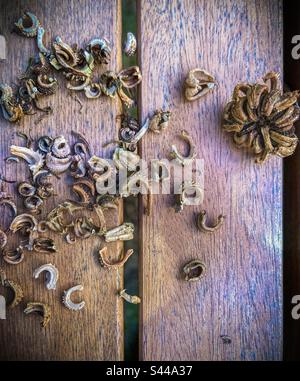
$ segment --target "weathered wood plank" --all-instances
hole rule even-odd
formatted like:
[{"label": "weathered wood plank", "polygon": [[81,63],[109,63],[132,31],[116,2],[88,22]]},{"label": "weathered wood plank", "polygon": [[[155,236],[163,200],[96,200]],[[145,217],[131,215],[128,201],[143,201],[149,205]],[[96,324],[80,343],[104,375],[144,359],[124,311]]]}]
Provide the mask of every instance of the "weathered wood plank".
[{"label": "weathered wood plank", "polygon": [[[140,147],[143,158],[148,159],[166,157],[181,130],[186,129],[192,136],[197,147],[198,157],[205,160],[205,200],[201,207],[186,207],[181,214],[175,214],[171,206],[171,196],[155,197],[153,214],[149,217],[141,215],[141,293],[143,301],[141,315],[140,357],[145,360],[277,360],[281,358],[282,334],[282,190],[282,160],[273,158],[261,166],[254,163],[250,155],[234,148],[230,138],[221,131],[221,116],[224,105],[230,98],[234,85],[242,81],[255,81],[271,70],[282,71],[282,18],[281,1],[245,1],[215,0],[177,1],[139,1],[139,64],[144,75],[140,93],[140,113],[142,121],[156,109],[163,107],[174,112],[170,129],[162,135],[148,134],[143,140]],[[188,71],[199,66],[215,75],[220,86],[204,99],[191,103],[186,102],[183,97],[183,83]],[[221,212],[227,216],[225,224],[219,232],[211,235],[198,232],[195,225],[195,214],[202,209],[207,210],[210,216],[216,216]],[[206,277],[196,284],[187,284],[179,277],[180,270],[185,263],[196,258],[203,260],[207,267]],[[224,344],[220,335],[229,335],[231,344]]]},{"label": "weathered wood plank", "polygon": [[[123,306],[116,293],[123,285],[123,270],[107,272],[101,269],[97,257],[97,250],[100,245],[99,241],[88,240],[80,242],[73,246],[66,245],[61,238],[55,237],[59,253],[49,256],[36,253],[27,253],[25,260],[18,266],[5,266],[8,276],[17,281],[24,287],[25,302],[38,300],[50,303],[53,315],[50,325],[43,331],[40,327],[38,317],[23,315],[24,303],[7,313],[7,320],[0,320],[0,359],[24,360],[121,360],[123,356]],[[1,64],[1,82],[13,83],[26,66],[28,58],[36,51],[35,41],[11,33],[13,24],[25,10],[29,10],[38,16],[47,33],[46,38],[48,46],[58,34],[66,42],[83,46],[92,38],[100,36],[109,39],[113,47],[112,59],[109,68],[116,71],[120,69],[121,59],[120,39],[121,31],[120,2],[103,0],[61,1],[1,1],[0,6],[1,12],[0,16],[1,30],[7,41],[7,60]],[[14,143],[25,144],[22,140],[16,136],[16,131],[31,132],[33,138],[48,134],[52,136],[63,134],[72,141],[71,130],[81,132],[90,142],[95,154],[109,157],[110,149],[102,149],[102,144],[115,138],[116,132],[116,115],[120,113],[120,104],[107,98],[94,101],[89,101],[83,97],[84,109],[81,115],[79,111],[80,105],[68,95],[63,78],[58,76],[61,84],[58,93],[45,101],[53,105],[54,113],[35,127],[36,116],[27,116],[18,128],[0,119],[0,151],[1,173],[8,178],[22,181],[28,177],[29,172],[25,165],[4,165],[3,159],[8,155],[10,145]],[[32,280],[33,270],[42,264],[50,262],[54,263],[60,271],[60,279],[57,291],[46,291],[43,280]],[[86,308],[76,314],[63,307],[61,300],[63,290],[80,283],[84,285],[84,292],[80,295],[86,302]],[[70,196],[69,186],[65,179],[55,184],[58,195],[54,199],[47,201],[44,212],[49,211],[60,202]],[[110,248],[113,256],[121,255],[122,244],[111,244]],[[111,226],[121,223],[122,208],[120,207],[119,214],[111,219]],[[7,224],[10,218],[7,214],[5,220],[1,219],[1,224]]]}]

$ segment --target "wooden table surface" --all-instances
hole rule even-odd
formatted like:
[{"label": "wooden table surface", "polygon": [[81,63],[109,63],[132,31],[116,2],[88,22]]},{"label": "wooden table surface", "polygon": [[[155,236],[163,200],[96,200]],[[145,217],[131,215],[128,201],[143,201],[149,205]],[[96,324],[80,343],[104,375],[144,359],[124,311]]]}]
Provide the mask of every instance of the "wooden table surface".
[{"label": "wooden table surface", "polygon": [[[49,360],[121,360],[123,356],[123,303],[117,296],[117,292],[123,285],[123,270],[106,271],[100,267],[97,254],[101,242],[94,240],[81,241],[73,245],[66,245],[60,237],[54,236],[58,251],[55,255],[50,255],[28,252],[23,262],[16,266],[4,266],[8,277],[17,281],[23,286],[25,295],[24,302],[16,308],[8,311],[7,320],[0,320],[0,359]],[[0,82],[14,83],[17,77],[26,67],[29,57],[37,51],[35,40],[12,34],[13,23],[28,9],[37,16],[46,31],[46,43],[48,47],[57,35],[68,43],[84,46],[94,37],[105,37],[110,40],[113,50],[110,68],[116,71],[121,69],[121,18],[119,1],[94,0],[71,1],[66,0],[36,1],[4,1],[0,0],[0,18],[1,32],[7,39],[7,60],[1,63]],[[4,164],[3,159],[8,156],[10,144],[24,145],[24,141],[15,135],[17,131],[30,132],[34,138],[48,134],[52,136],[63,134],[72,143],[71,129],[82,133],[90,143],[96,155],[107,157],[111,154],[112,146],[104,150],[101,145],[117,137],[116,117],[120,112],[120,103],[106,98],[87,102],[83,95],[78,95],[84,104],[83,113],[79,113],[80,105],[67,92],[64,79],[58,75],[60,82],[60,88],[54,96],[45,98],[45,104],[50,103],[54,109],[54,113],[35,126],[38,116],[26,116],[19,127],[0,119],[0,151],[1,173],[9,179],[21,181],[26,180],[30,174],[27,165]],[[51,261],[59,270],[60,276],[57,291],[47,291],[42,277],[38,280],[33,280],[32,273],[37,267]],[[40,318],[33,315],[27,316],[23,313],[24,303],[33,300],[47,302],[51,307],[53,317],[44,331],[40,326]],[[86,302],[86,307],[77,313],[68,310],[61,304],[61,297],[64,290],[76,284],[82,284],[85,290],[77,296]],[[45,207],[47,213],[60,202],[70,197],[70,184],[63,180],[55,184],[57,196],[48,200]],[[122,244],[110,244],[111,255],[115,257],[121,256]],[[111,217],[110,224],[114,226],[122,221],[122,206],[118,214]],[[6,221],[0,221],[7,226],[9,215]]]},{"label": "wooden table surface", "polygon": [[[201,207],[186,207],[181,214],[174,213],[171,196],[155,197],[154,210],[150,217],[141,214],[141,272],[140,281],[142,297],[140,351],[141,359],[149,360],[278,360],[282,356],[282,159],[272,158],[262,166],[255,164],[250,155],[233,147],[231,138],[221,130],[221,115],[224,106],[230,98],[235,84],[244,81],[256,82],[268,71],[282,71],[282,10],[280,1],[186,0],[182,1],[145,0],[139,3],[138,15],[140,43],[139,62],[143,77],[140,95],[140,114],[142,120],[159,108],[169,109],[172,113],[172,121],[167,132],[160,136],[148,134],[141,144],[142,157],[147,159],[167,157],[173,143],[180,145],[178,135],[183,128],[188,131],[197,147],[197,157],[204,160],[204,178],[205,198]],[[192,102],[185,101],[183,95],[183,82],[189,70],[197,67],[206,69],[216,77],[219,86],[205,98]],[[196,228],[195,214],[204,208],[212,219],[222,212],[227,218],[221,230],[213,234],[200,233]],[[200,282],[189,284],[182,279],[180,271],[184,264],[193,259],[201,259],[207,265],[207,275]],[[232,343],[224,344],[221,335],[228,335]]]},{"label": "wooden table surface", "polygon": [[[173,209],[174,197],[170,195],[154,196],[152,215],[145,216],[141,207],[139,216],[140,262],[140,360],[280,360],[282,355],[282,160],[273,157],[261,166],[254,163],[253,158],[243,151],[234,148],[230,137],[221,130],[221,115],[236,83],[244,81],[255,82],[270,70],[282,72],[282,9],[280,0],[183,0],[138,0],[138,63],[144,76],[139,93],[139,115],[141,123],[158,108],[168,109],[173,113],[169,129],[160,136],[149,133],[143,138],[138,150],[145,160],[168,157],[172,143],[184,148],[178,137],[181,130],[187,130],[195,142],[198,158],[204,160],[204,203],[198,207],[185,207],[182,213],[176,214]],[[22,284],[25,292],[25,302],[37,299],[51,304],[53,317],[48,327],[42,331],[37,316],[23,316],[24,303],[8,313],[7,321],[0,321],[0,359],[118,360],[123,358],[123,304],[115,294],[123,285],[123,271],[103,271],[96,260],[100,242],[87,240],[68,247],[55,236],[58,252],[50,256],[27,252],[24,262],[17,266],[4,265],[8,275]],[[112,42],[113,52],[110,68],[118,72],[121,66],[121,1],[92,0],[70,1],[9,1],[0,0],[1,33],[7,39],[7,60],[0,63],[0,82],[13,83],[26,66],[27,58],[36,51],[35,41],[10,33],[13,24],[26,9],[37,15],[47,32],[46,41],[48,45],[58,35],[67,42],[84,45],[95,36],[106,37]],[[15,135],[17,131],[31,132],[33,137],[64,134],[72,142],[71,129],[84,133],[98,156],[110,157],[112,148],[103,149],[102,144],[117,137],[116,115],[120,114],[120,104],[105,98],[93,101],[84,100],[84,111],[80,115],[78,103],[66,92],[63,80],[57,94],[47,99],[54,107],[54,114],[35,125],[36,116],[27,116],[18,128],[0,118],[0,147],[1,173],[10,179],[21,181],[26,179],[29,173],[26,165],[11,163],[4,166],[3,159],[9,154],[9,145],[25,143]],[[188,71],[196,67],[206,69],[216,77],[219,86],[204,99],[188,103],[183,96],[183,83]],[[87,307],[77,314],[65,309],[60,300],[63,290],[79,282],[85,286],[82,295]],[[60,270],[59,288],[54,292],[46,291],[43,280],[33,280],[32,273],[36,267],[51,262]],[[226,216],[224,226],[213,235],[198,232],[195,222],[197,213],[203,208],[211,219],[222,213]],[[192,259],[201,259],[207,267],[206,275],[200,282],[188,283],[182,279],[181,268]],[[63,180],[56,184],[57,196],[47,202],[47,211],[69,196],[69,186]],[[121,256],[122,244],[111,244],[111,256]],[[122,223],[122,204],[117,215],[111,217],[111,225]],[[0,223],[7,226],[10,217],[1,215]],[[221,338],[228,335],[229,344]]]}]

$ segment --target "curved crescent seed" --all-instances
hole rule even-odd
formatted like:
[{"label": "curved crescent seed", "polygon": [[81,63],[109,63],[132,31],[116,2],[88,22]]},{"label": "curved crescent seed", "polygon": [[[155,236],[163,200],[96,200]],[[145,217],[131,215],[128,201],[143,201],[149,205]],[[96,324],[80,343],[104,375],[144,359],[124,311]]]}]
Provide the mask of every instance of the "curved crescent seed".
[{"label": "curved crescent seed", "polygon": [[217,217],[217,221],[212,226],[208,226],[207,223],[207,214],[205,210],[204,210],[200,212],[197,219],[197,225],[198,229],[204,232],[214,232],[220,228],[224,221],[225,217],[225,216],[221,214]]},{"label": "curved crescent seed", "polygon": [[42,316],[43,318],[43,320],[41,322],[41,327],[43,328],[47,327],[46,326],[49,322],[51,317],[51,313],[49,305],[44,303],[36,302],[30,302],[26,304],[28,305],[24,311],[25,314],[36,313]]},{"label": "curved crescent seed", "polygon": [[189,145],[189,154],[185,157],[181,154],[179,152],[176,146],[177,145],[172,145],[172,150],[170,154],[171,158],[173,158],[179,161],[182,165],[188,164],[195,159],[196,155],[196,149],[191,137],[190,136],[184,129],[181,133],[181,135],[182,139],[186,141]]},{"label": "curved crescent seed", "polygon": [[46,275],[46,288],[49,290],[55,290],[59,275],[58,269],[53,265],[50,263],[41,266],[34,271],[33,276],[36,279],[38,279],[40,274],[45,271],[47,272]]},{"label": "curved crescent seed", "polygon": [[74,286],[64,292],[63,299],[63,304],[69,309],[74,311],[78,311],[84,308],[85,304],[85,302],[83,301],[79,303],[74,303],[71,299],[72,292],[73,293],[77,291],[83,291],[83,286],[81,285],[76,285],[78,286]]}]

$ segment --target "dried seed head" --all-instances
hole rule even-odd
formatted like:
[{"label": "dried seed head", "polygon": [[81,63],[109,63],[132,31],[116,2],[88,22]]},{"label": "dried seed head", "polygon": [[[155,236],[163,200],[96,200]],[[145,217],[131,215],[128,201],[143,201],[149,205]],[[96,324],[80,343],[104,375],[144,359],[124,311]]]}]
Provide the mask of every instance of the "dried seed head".
[{"label": "dried seed head", "polygon": [[295,133],[294,123],[299,119],[300,109],[297,103],[300,93],[296,91],[284,93],[280,90],[279,73],[270,72],[263,79],[264,83],[248,84],[243,83],[236,86],[233,92],[232,100],[226,105],[223,116],[223,126],[224,130],[233,134],[233,141],[238,148],[246,148],[255,155],[257,164],[265,161],[270,154],[285,157],[291,155],[295,150],[298,143],[298,139]]}]

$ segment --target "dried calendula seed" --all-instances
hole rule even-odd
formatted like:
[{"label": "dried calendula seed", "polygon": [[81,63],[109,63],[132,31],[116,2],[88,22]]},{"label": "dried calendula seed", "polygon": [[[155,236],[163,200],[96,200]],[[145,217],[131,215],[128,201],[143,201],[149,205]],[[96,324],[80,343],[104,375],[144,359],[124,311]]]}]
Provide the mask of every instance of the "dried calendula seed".
[{"label": "dried calendula seed", "polygon": [[95,99],[99,98],[102,94],[102,93],[100,85],[96,83],[92,83],[84,88],[85,96],[90,99]]},{"label": "dried calendula seed", "polygon": [[133,239],[134,227],[135,226],[131,223],[125,223],[108,231],[104,234],[105,241],[108,242],[113,242],[119,240],[120,240],[124,241]]},{"label": "dried calendula seed", "polygon": [[4,249],[2,254],[3,256],[3,260],[7,263],[12,265],[16,265],[20,263],[24,260],[24,251],[22,246],[20,246],[13,250],[7,250],[6,248]]},{"label": "dried calendula seed", "polygon": [[101,233],[100,234],[103,232],[104,234],[107,230],[106,221],[103,210],[101,206],[97,204],[94,204],[93,207],[93,211],[97,214],[99,222],[99,229]]},{"label": "dried calendula seed", "polygon": [[51,137],[47,136],[43,136],[39,138],[37,143],[38,147],[41,152],[46,153],[50,152],[51,147],[53,140]]},{"label": "dried calendula seed", "polygon": [[23,291],[20,285],[14,281],[6,279],[4,283],[4,286],[9,288],[13,291],[14,295],[12,302],[8,305],[9,308],[13,308],[17,306],[22,300],[24,295],[23,292]]},{"label": "dried calendula seed", "polygon": [[39,277],[42,272],[46,272],[46,288],[49,290],[55,290],[59,275],[58,270],[55,266],[50,263],[41,266],[34,271],[33,276],[35,279],[39,278]]},{"label": "dried calendula seed", "polygon": [[132,296],[126,293],[126,289],[119,291],[119,296],[125,300],[126,301],[132,304],[137,304],[141,303],[141,301],[140,297],[133,295],[135,296]]},{"label": "dried calendula seed", "polygon": [[135,54],[137,46],[137,41],[133,33],[129,32],[127,34],[126,40],[124,43],[123,52],[128,56],[132,56]]},{"label": "dried calendula seed", "polygon": [[125,142],[130,143],[133,138],[137,132],[140,128],[139,124],[136,118],[133,117],[127,114],[123,114],[119,116],[118,115],[117,120],[121,120],[121,126],[119,132],[119,139]]},{"label": "dried calendula seed", "polygon": [[76,236],[74,234],[70,233],[68,233],[67,235],[66,233],[65,239],[67,243],[71,245],[71,244],[75,244],[76,242]]},{"label": "dried calendula seed", "polygon": [[18,191],[21,196],[26,197],[32,196],[34,195],[36,191],[36,187],[33,185],[29,183],[25,182],[21,182],[18,186]]},{"label": "dried calendula seed", "polygon": [[37,46],[39,50],[44,56],[49,57],[51,56],[51,51],[46,48],[43,41],[44,36],[45,32],[44,28],[40,26],[37,31]]},{"label": "dried calendula seed", "polygon": [[17,207],[15,203],[15,202],[8,198],[3,198],[5,199],[0,199],[0,205],[8,206],[11,209],[13,216],[14,219],[17,215]]},{"label": "dried calendula seed", "polygon": [[37,230],[38,224],[38,222],[35,217],[29,214],[23,213],[25,214],[18,215],[12,222],[10,226],[10,230],[14,233],[15,233],[20,230],[24,231],[26,233],[30,231]]},{"label": "dried calendula seed", "polygon": [[192,101],[197,99],[205,95],[209,92],[213,90],[216,85],[216,82],[213,76],[206,71],[202,69],[197,68],[190,71],[185,81],[185,96],[188,101]]},{"label": "dried calendula seed", "polygon": [[15,24],[17,31],[27,37],[35,37],[37,36],[38,28],[40,27],[40,23],[36,16],[32,13],[27,11],[19,19]]},{"label": "dried calendula seed", "polygon": [[113,209],[117,210],[118,208],[118,198],[115,197],[117,196],[106,194],[102,195],[98,195],[96,199],[96,203],[101,206],[101,207],[104,211],[109,209]]},{"label": "dried calendula seed", "polygon": [[71,149],[68,142],[66,140],[64,136],[57,136],[53,141],[50,148],[51,151],[54,156],[60,159],[68,157],[70,155]]},{"label": "dried calendula seed", "polygon": [[36,195],[31,195],[33,196],[26,197],[24,201],[24,207],[30,211],[31,213],[35,213],[39,212],[39,208],[42,206],[43,202],[42,198]]},{"label": "dried calendula seed", "polygon": [[45,237],[38,237],[33,240],[33,251],[41,253],[52,254],[52,253],[56,253],[57,251],[54,241],[52,239]]},{"label": "dried calendula seed", "polygon": [[118,77],[122,85],[126,88],[132,88],[138,85],[142,80],[142,75],[138,66],[134,66],[123,69],[119,72]]},{"label": "dried calendula seed", "polygon": [[207,214],[205,210],[204,210],[200,212],[197,218],[197,226],[199,229],[200,230],[204,232],[214,232],[218,230],[222,225],[225,219],[225,216],[221,214],[217,217],[217,221],[212,226],[208,226],[207,223]]},{"label": "dried calendula seed", "polygon": [[63,158],[58,158],[49,152],[46,156],[46,165],[50,172],[56,175],[66,172],[71,165],[72,163],[72,157],[70,156]]},{"label": "dried calendula seed", "polygon": [[83,286],[81,285],[76,285],[78,286],[74,286],[64,292],[63,299],[63,304],[69,309],[74,311],[78,311],[84,308],[85,304],[85,302],[83,301],[79,303],[76,303],[71,300],[71,297],[74,292],[79,291],[83,291]]},{"label": "dried calendula seed", "polygon": [[95,194],[95,186],[93,181],[89,179],[85,178],[86,179],[82,178],[74,183],[72,187],[73,192],[78,196],[80,202],[84,204],[86,204],[90,203],[92,198]]},{"label": "dried calendula seed", "polygon": [[185,280],[188,281],[192,281],[192,282],[200,280],[205,274],[206,270],[206,267],[204,263],[198,260],[193,260],[185,265],[183,268],[183,272],[185,276]]},{"label": "dried calendula seed", "polygon": [[131,249],[127,250],[127,251],[120,260],[114,262],[110,262],[107,258],[108,252],[108,250],[106,246],[99,250],[99,258],[101,266],[109,268],[115,268],[122,267],[134,252],[133,249]]},{"label": "dried calendula seed", "polygon": [[24,147],[12,145],[10,148],[11,154],[21,158],[25,160],[29,165],[29,167],[33,174],[34,175],[43,167],[44,163],[44,158],[42,154],[26,147]]},{"label": "dried calendula seed", "polygon": [[41,316],[42,316],[41,327],[44,328],[46,327],[50,320],[51,316],[51,311],[49,305],[45,303],[37,302],[31,302],[27,303],[27,306],[23,313],[27,314],[35,313]]},{"label": "dried calendula seed", "polygon": [[110,60],[111,54],[111,49],[110,44],[108,40],[104,38],[103,39],[95,38],[89,42],[88,47],[93,56],[96,61],[97,62],[101,64],[108,64]]},{"label": "dried calendula seed", "polygon": [[8,306],[9,308],[13,308],[17,306],[20,303],[24,296],[23,291],[20,285],[14,281],[9,279],[7,279],[5,271],[1,268],[0,269],[0,278],[2,286],[3,286],[10,289],[13,293],[13,298],[11,302],[10,302]]},{"label": "dried calendula seed", "polygon": [[130,141],[130,143],[135,144],[137,144],[140,139],[145,135],[148,130],[150,126],[150,121],[148,117],[145,122],[139,130],[135,133],[133,137]]},{"label": "dried calendula seed", "polygon": [[94,235],[98,234],[100,230],[100,234],[102,234],[101,230],[95,225],[92,219],[88,217],[84,216],[84,217],[77,218],[74,223],[74,233],[76,237],[82,239],[86,239]]},{"label": "dried calendula seed", "polygon": [[197,153],[196,152],[196,148],[191,137],[190,136],[187,131],[183,130],[180,135],[182,139],[186,141],[189,145],[189,154],[186,156],[182,156],[184,155],[180,154],[176,146],[172,144],[172,150],[170,154],[170,157],[177,160],[180,164],[185,165],[186,165],[192,162],[195,158]]},{"label": "dried calendula seed", "polygon": [[13,93],[13,92],[12,88],[8,85],[3,83],[0,83],[0,108],[2,112],[4,118],[10,122],[18,122],[21,118],[23,115],[23,110],[21,106],[17,101],[16,97]]},{"label": "dried calendula seed", "polygon": [[153,132],[159,134],[166,129],[167,129],[171,115],[171,112],[169,111],[157,110],[151,118],[150,120],[149,129]]},{"label": "dried calendula seed", "polygon": [[256,158],[256,163],[262,163],[272,154],[281,157],[285,157],[293,154],[298,143],[298,138],[295,133],[294,123],[299,119],[300,113],[300,109],[297,103],[300,93],[299,91],[287,92],[285,94],[281,88],[278,73],[270,72],[263,79],[263,83],[254,83],[256,84],[243,83],[236,85],[231,100],[225,107],[223,115],[223,129],[232,134],[235,145],[239,148],[245,148],[251,152]]}]

